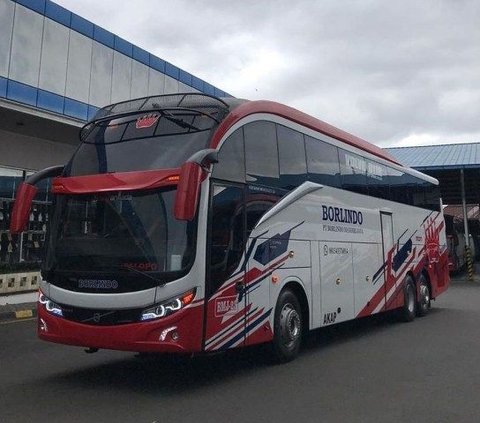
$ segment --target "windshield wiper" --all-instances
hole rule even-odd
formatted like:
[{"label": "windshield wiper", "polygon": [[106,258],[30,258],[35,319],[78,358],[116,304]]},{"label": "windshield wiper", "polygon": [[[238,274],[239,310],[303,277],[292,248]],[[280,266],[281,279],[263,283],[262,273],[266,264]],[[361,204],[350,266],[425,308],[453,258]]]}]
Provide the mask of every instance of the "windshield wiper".
[{"label": "windshield wiper", "polygon": [[168,120],[172,122],[185,129],[188,129],[196,131],[200,131],[200,128],[197,127],[187,122],[180,118],[178,118],[173,115],[169,112],[165,111],[161,111],[162,116],[166,118]]}]

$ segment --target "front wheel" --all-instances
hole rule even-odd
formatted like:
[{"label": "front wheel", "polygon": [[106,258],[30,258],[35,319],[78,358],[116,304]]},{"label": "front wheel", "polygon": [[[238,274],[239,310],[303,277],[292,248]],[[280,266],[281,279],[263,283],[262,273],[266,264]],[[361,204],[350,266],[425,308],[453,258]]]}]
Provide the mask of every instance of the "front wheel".
[{"label": "front wheel", "polygon": [[273,350],[276,360],[281,363],[287,362],[293,360],[298,354],[300,350],[303,327],[302,315],[299,301],[292,291],[286,289],[280,293],[275,310],[274,325],[274,329]]},{"label": "front wheel", "polygon": [[427,281],[425,275],[421,274],[418,280],[418,292],[419,294],[417,306],[417,316],[423,316],[427,315],[431,305],[431,297],[430,288]]},{"label": "front wheel", "polygon": [[415,318],[416,312],[416,297],[415,284],[413,280],[410,276],[407,276],[404,283],[404,304],[401,310],[401,319],[406,322],[410,322]]}]

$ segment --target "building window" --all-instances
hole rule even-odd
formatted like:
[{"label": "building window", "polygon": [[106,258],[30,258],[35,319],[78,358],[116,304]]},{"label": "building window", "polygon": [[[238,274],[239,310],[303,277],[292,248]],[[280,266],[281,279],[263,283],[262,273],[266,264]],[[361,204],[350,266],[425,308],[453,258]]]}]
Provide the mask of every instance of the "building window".
[{"label": "building window", "polygon": [[39,270],[44,253],[46,232],[51,211],[50,180],[45,180],[38,184],[38,192],[33,202],[28,224],[25,232],[17,235],[11,234],[9,229],[11,216],[16,190],[21,182],[32,173],[24,170],[0,167],[0,273],[12,273],[31,270]]}]

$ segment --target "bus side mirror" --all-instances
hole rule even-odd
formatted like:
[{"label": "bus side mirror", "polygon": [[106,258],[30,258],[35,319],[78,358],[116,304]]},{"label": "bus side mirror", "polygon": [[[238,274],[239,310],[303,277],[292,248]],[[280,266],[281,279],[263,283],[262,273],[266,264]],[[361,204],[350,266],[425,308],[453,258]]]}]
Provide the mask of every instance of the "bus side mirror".
[{"label": "bus side mirror", "polygon": [[182,220],[191,221],[195,216],[200,192],[200,188],[203,170],[199,163],[189,161],[183,164],[181,168],[175,199],[174,208],[174,215],[177,220]]},{"label": "bus side mirror", "polygon": [[24,182],[22,182],[19,186],[16,193],[16,199],[14,204],[10,221],[10,232],[13,234],[17,234],[25,230],[28,222],[31,208],[33,200],[38,190],[35,186]]},{"label": "bus side mirror", "polygon": [[17,234],[25,230],[28,222],[33,200],[38,190],[35,185],[39,182],[47,178],[58,176],[63,172],[64,166],[62,165],[58,165],[56,166],[48,167],[30,176],[17,187],[16,197],[13,208],[10,223],[10,232],[13,234]]}]

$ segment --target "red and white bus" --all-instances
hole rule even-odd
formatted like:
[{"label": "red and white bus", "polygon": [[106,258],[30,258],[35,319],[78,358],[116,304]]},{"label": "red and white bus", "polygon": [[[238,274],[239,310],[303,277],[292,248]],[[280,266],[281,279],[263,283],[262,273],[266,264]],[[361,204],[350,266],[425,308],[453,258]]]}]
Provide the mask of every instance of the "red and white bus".
[{"label": "red and white bus", "polygon": [[279,361],[292,360],[299,352],[302,335],[313,329],[398,308],[405,321],[428,312],[431,300],[446,290],[449,282],[446,237],[437,180],[405,167],[380,148],[290,107],[267,101],[248,101],[189,93],[151,97],[114,104],[103,109],[81,131],[81,145],[68,163],[33,174],[19,189],[10,228],[17,233],[25,227],[37,181],[53,176],[54,210],[47,241],[38,308],[38,334],[43,340],[97,349],[111,349],[144,352],[200,353],[270,342]]}]

